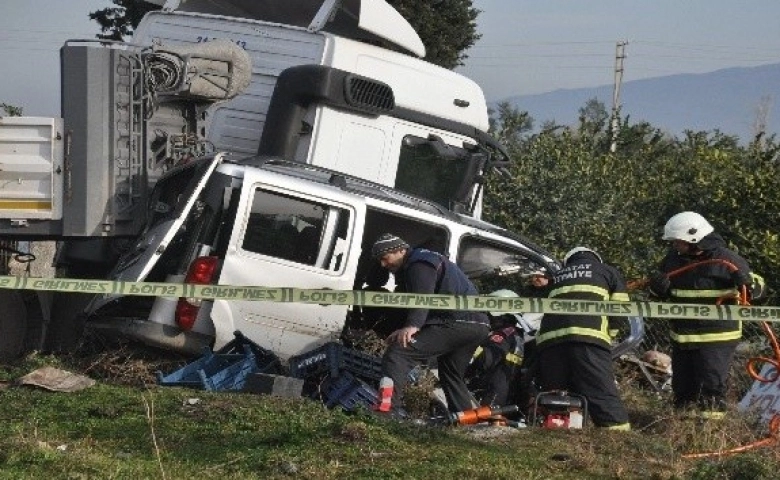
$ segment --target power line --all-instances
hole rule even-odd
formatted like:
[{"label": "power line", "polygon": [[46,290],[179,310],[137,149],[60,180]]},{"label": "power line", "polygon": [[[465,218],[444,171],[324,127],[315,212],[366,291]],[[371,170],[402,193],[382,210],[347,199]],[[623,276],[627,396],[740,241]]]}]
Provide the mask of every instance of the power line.
[{"label": "power line", "polygon": [[[601,70],[608,69],[612,66],[608,64],[602,65],[596,65],[592,64],[586,65],[542,65],[534,64],[534,68],[543,68],[566,69],[590,69]],[[489,64],[473,64],[467,63],[466,67],[473,68],[524,68],[528,66],[527,64],[511,63]]]}]

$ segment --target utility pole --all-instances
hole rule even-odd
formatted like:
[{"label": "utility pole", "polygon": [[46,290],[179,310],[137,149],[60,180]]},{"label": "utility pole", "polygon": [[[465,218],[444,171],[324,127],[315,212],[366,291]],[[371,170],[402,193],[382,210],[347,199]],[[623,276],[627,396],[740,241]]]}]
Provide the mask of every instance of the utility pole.
[{"label": "utility pole", "polygon": [[610,150],[613,154],[616,150],[617,145],[618,123],[618,115],[620,104],[620,91],[623,73],[623,61],[625,57],[625,47],[628,43],[628,41],[618,41],[616,45],[613,94],[612,117],[611,123],[612,139]]}]

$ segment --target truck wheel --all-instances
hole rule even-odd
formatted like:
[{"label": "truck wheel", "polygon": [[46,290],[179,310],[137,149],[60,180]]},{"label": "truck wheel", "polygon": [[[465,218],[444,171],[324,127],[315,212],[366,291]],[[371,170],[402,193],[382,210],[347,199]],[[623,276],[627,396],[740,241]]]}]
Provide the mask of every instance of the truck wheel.
[{"label": "truck wheel", "polygon": [[2,289],[0,292],[0,362],[6,362],[18,358],[23,352],[25,339],[27,328],[27,311],[22,297],[18,292],[10,290]]},{"label": "truck wheel", "polygon": [[51,318],[47,328],[45,347],[46,351],[57,353],[72,353],[80,346],[84,332],[84,320],[81,314],[93,296],[92,294],[68,293],[56,292],[52,300]]}]

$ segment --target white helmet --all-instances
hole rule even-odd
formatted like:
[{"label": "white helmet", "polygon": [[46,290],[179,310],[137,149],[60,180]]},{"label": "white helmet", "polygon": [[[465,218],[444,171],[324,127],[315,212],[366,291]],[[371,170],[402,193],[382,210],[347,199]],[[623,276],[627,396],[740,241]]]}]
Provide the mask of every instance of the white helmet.
[{"label": "white helmet", "polygon": [[[505,315],[510,315],[514,316],[518,326],[524,330],[529,335],[533,334],[538,330],[541,320],[542,314],[525,313],[525,314],[518,312],[488,312],[491,316],[498,317]],[[520,296],[512,290],[505,289],[501,289],[489,293],[488,296],[511,298],[516,298]],[[527,337],[526,341],[530,341],[530,337]]]},{"label": "white helmet", "polygon": [[696,244],[715,230],[712,226],[703,216],[695,212],[687,211],[676,214],[671,217],[667,222],[664,228],[664,233],[662,239],[666,241],[677,240],[681,240],[689,243]]},{"label": "white helmet", "polygon": [[[516,298],[520,296],[513,291],[508,289],[499,289],[488,294],[488,296],[508,298]],[[487,312],[492,316],[498,317],[507,314],[515,314],[512,312]]]},{"label": "white helmet", "polygon": [[569,260],[575,255],[579,253],[583,253],[585,252],[590,253],[594,255],[598,258],[599,262],[603,262],[602,257],[598,253],[591,249],[586,247],[579,246],[572,249],[564,255],[563,262],[564,266],[566,266]]}]

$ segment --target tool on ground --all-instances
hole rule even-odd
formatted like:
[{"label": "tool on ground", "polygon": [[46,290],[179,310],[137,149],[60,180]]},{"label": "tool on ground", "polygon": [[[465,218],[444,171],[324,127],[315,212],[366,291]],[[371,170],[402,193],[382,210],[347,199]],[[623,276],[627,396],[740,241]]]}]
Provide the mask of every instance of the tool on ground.
[{"label": "tool on ground", "polygon": [[530,425],[534,425],[549,429],[583,429],[584,420],[587,415],[587,400],[584,396],[573,394],[563,390],[553,390],[540,393],[536,395],[532,408]]},{"label": "tool on ground", "polygon": [[518,412],[520,408],[516,405],[508,405],[500,407],[486,406],[481,406],[473,409],[457,412],[450,413],[445,416],[432,417],[430,420],[434,422],[441,422],[456,426],[471,425],[486,422],[496,425],[516,426],[520,426],[521,422],[510,421],[503,417],[503,415]]}]

